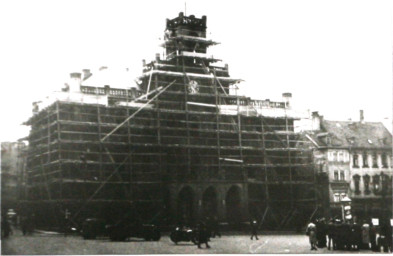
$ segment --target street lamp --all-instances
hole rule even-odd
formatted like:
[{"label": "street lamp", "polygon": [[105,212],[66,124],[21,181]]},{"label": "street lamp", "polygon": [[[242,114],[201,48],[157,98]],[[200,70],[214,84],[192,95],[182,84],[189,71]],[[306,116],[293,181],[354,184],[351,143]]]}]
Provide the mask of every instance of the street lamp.
[{"label": "street lamp", "polygon": [[344,221],[350,221],[352,219],[351,210],[351,204],[352,200],[347,196],[345,196],[345,197],[341,199],[342,215],[343,222]]}]

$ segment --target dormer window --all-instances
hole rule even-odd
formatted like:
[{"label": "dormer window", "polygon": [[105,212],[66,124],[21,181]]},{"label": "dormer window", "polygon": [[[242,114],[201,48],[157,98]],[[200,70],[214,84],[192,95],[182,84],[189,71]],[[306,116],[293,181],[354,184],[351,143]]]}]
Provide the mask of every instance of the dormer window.
[{"label": "dormer window", "polygon": [[359,168],[359,165],[358,156],[359,155],[355,154],[353,156],[353,167],[355,168]]}]

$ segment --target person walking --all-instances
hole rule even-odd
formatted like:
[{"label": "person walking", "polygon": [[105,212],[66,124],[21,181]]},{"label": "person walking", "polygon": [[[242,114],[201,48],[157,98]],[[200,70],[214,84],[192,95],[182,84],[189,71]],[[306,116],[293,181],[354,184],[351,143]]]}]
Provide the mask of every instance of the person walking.
[{"label": "person walking", "polygon": [[376,236],[377,232],[375,227],[372,222],[372,220],[369,224],[370,228],[369,232],[369,236],[371,245],[371,250],[374,252],[378,251],[377,250],[376,240]]},{"label": "person walking", "polygon": [[331,218],[328,223],[327,227],[328,241],[328,250],[333,250],[337,249],[335,247],[334,234],[335,236],[334,227],[334,222],[332,218]]},{"label": "person walking", "polygon": [[251,222],[251,238],[250,238],[252,241],[254,236],[256,239],[256,240],[260,240],[259,239],[257,235],[257,232],[258,226],[257,222],[254,218]]},{"label": "person walking", "polygon": [[202,244],[204,243],[206,246],[206,248],[210,248],[209,244],[208,243],[209,240],[208,231],[205,224],[202,222],[201,221],[198,225],[198,248],[200,249],[202,248],[201,245]]},{"label": "person walking", "polygon": [[317,250],[316,243],[317,245],[317,238],[316,234],[317,230],[316,229],[316,225],[312,222],[310,222],[307,227],[306,232],[306,233],[309,237],[309,240],[311,248],[310,250]]},{"label": "person walking", "polygon": [[369,250],[370,248],[369,243],[370,245],[370,227],[368,223],[364,222],[361,228],[362,243],[361,248],[362,249],[364,249]]},{"label": "person walking", "polygon": [[217,217],[218,216],[214,216],[212,222],[212,237],[215,238],[213,237],[217,236],[221,238],[221,234],[219,228],[219,223]]}]

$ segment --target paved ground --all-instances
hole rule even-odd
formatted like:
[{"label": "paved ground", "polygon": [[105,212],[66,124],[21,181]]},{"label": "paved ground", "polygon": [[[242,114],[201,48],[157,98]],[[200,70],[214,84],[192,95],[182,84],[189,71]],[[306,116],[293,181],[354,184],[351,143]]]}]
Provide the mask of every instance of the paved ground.
[{"label": "paved ground", "polygon": [[[2,240],[2,254],[33,255],[45,255],[90,254],[224,254],[279,253],[311,253],[315,254],[322,253],[347,253],[342,251],[329,251],[325,248],[314,251],[309,250],[308,238],[304,235],[292,234],[261,234],[258,240],[250,240],[250,236],[241,234],[233,235],[227,234],[220,238],[212,239],[210,243],[212,249],[198,249],[196,245],[184,242],[176,245],[170,241],[168,235],[163,235],[159,242],[147,242],[140,239],[135,239],[125,242],[112,242],[106,239],[92,240],[84,240],[79,236],[69,236],[65,237],[59,234],[37,233],[27,236],[23,236],[20,231],[16,230],[12,236],[6,239]],[[360,251],[360,253],[371,253],[371,251]]]}]

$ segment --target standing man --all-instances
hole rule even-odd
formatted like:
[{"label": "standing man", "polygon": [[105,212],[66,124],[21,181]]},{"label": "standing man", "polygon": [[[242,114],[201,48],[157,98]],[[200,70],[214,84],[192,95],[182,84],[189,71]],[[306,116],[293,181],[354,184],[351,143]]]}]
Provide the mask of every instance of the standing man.
[{"label": "standing man", "polygon": [[316,226],[313,222],[310,222],[308,226],[307,225],[306,233],[309,237],[309,240],[311,248],[310,250],[317,250],[316,243],[317,245]]},{"label": "standing man", "polygon": [[252,235],[251,236],[251,240],[253,240],[254,235],[256,239],[256,240],[260,240],[259,239],[257,235],[257,231],[258,227],[257,222],[254,218],[251,222],[251,231]]},{"label": "standing man", "polygon": [[210,248],[209,244],[208,243],[209,238],[207,229],[205,224],[201,221],[198,225],[198,248],[201,249],[201,244],[205,243],[206,247],[206,248]]},{"label": "standing man", "polygon": [[334,232],[334,222],[332,218],[331,218],[328,223],[328,250],[334,249],[333,250],[337,249],[335,247],[335,243],[334,239],[335,241]]},{"label": "standing man", "polygon": [[214,216],[213,218],[212,227],[212,237],[214,238],[216,235],[221,238],[221,234],[219,230],[219,223],[217,217],[218,216]]}]

